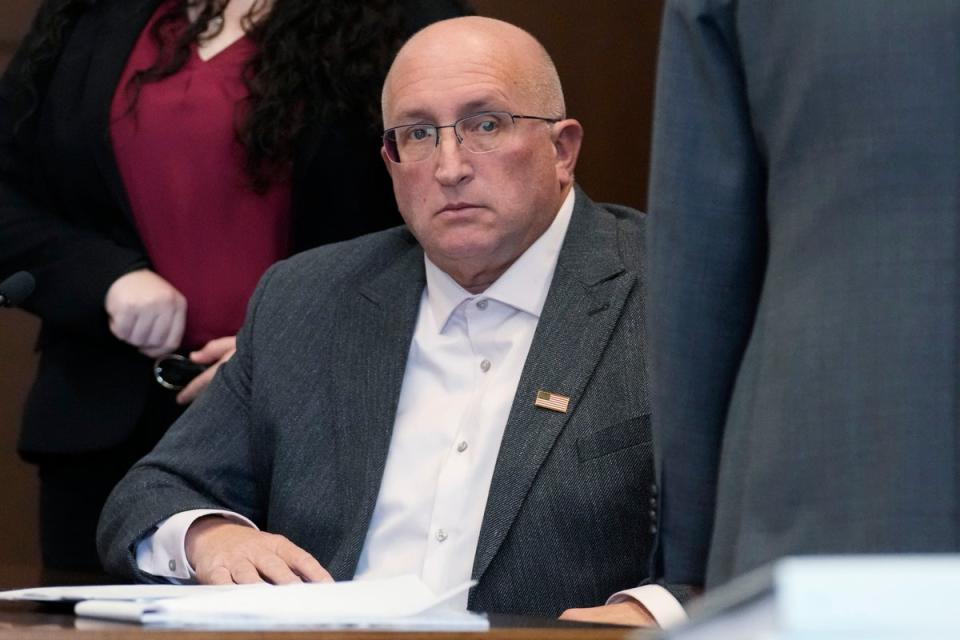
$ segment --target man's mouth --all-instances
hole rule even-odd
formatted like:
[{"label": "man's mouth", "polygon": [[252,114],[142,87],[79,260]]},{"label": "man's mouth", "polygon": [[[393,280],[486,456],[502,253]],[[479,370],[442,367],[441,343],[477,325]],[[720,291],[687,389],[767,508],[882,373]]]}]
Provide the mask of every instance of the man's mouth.
[{"label": "man's mouth", "polygon": [[449,203],[445,205],[437,212],[438,214],[449,213],[453,213],[460,211],[479,208],[479,205],[473,203],[459,202]]}]

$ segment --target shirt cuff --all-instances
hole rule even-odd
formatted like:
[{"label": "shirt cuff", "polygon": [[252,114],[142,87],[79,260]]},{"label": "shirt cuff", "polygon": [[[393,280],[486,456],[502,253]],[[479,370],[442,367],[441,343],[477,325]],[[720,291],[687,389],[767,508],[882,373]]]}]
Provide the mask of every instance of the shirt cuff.
[{"label": "shirt cuff", "polygon": [[196,509],[181,512],[159,522],[155,530],[137,542],[135,552],[137,567],[143,572],[159,577],[167,578],[173,583],[195,582],[196,574],[186,557],[185,540],[187,530],[199,518],[210,515],[219,515],[258,530],[255,524],[245,517],[234,512],[212,509]]},{"label": "shirt cuff", "polygon": [[651,584],[621,591],[609,597],[606,604],[615,604],[633,600],[644,606],[660,627],[665,629],[676,625],[687,620],[687,616],[681,604],[669,591],[660,585]]}]

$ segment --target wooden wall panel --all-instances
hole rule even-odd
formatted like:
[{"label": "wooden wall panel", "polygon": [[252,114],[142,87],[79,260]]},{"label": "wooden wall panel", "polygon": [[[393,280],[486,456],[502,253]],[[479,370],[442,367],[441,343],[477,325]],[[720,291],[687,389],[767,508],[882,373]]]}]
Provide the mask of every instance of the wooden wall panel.
[{"label": "wooden wall panel", "polygon": [[10,56],[29,24],[39,2],[35,0],[4,0],[0,7],[0,69],[4,68]]},{"label": "wooden wall panel", "polygon": [[18,310],[0,310],[0,515],[0,564],[33,564],[38,562],[39,556],[37,537],[36,481],[34,468],[22,462],[16,454],[16,442],[22,409],[22,404],[36,369],[36,360],[32,349],[39,326],[34,318]]},{"label": "wooden wall panel", "polygon": [[[39,564],[39,552],[37,533],[36,482],[34,468],[19,460],[15,449],[23,402],[35,372],[36,360],[32,349],[39,326],[34,318],[18,310],[0,310],[0,515],[0,564]],[[19,40],[27,28],[39,2],[35,0],[1,0],[0,5],[0,70],[5,67]]]},{"label": "wooden wall panel", "polygon": [[554,59],[563,82],[569,115],[580,120],[585,129],[584,146],[577,170],[577,180],[594,199],[625,204],[642,209],[646,198],[654,72],[662,1],[658,0],[600,0],[590,3],[574,0],[553,0],[549,2],[518,2],[514,0],[473,0],[479,13],[506,20],[524,28],[540,39]]}]

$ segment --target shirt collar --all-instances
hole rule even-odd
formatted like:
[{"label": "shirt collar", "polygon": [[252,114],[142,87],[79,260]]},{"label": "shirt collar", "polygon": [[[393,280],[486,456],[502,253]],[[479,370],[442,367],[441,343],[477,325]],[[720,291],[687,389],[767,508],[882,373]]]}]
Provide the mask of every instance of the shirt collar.
[{"label": "shirt collar", "polygon": [[559,255],[574,208],[575,190],[571,188],[553,221],[546,231],[485,291],[476,295],[464,289],[449,275],[438,267],[425,255],[426,289],[426,298],[437,324],[437,331],[442,332],[450,316],[459,305],[470,299],[489,298],[526,312],[539,318],[547,296]]}]

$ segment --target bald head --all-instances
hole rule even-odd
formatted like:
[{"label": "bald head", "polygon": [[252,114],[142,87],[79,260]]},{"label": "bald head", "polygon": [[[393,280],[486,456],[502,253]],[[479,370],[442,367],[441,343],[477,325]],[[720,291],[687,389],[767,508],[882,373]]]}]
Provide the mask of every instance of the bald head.
[{"label": "bald head", "polygon": [[[582,138],[582,128],[576,120],[565,118],[562,92],[555,68],[543,47],[528,33],[508,23],[481,17],[464,17],[436,23],[415,34],[399,52],[389,72],[383,94],[385,140],[380,152],[392,179],[399,211],[429,259],[469,292],[481,292],[504,273],[549,227],[573,186],[573,173]],[[401,144],[411,151],[404,160]]]},{"label": "bald head", "polygon": [[565,106],[561,84],[553,61],[543,46],[529,33],[506,22],[478,16],[467,16],[434,23],[413,35],[397,54],[385,81],[382,97],[385,126],[393,126],[386,119],[390,113],[395,113],[395,98],[398,90],[420,77],[435,73],[454,73],[458,70],[475,74],[479,80],[485,73],[502,82],[514,97],[518,109],[558,119],[565,118]]}]

